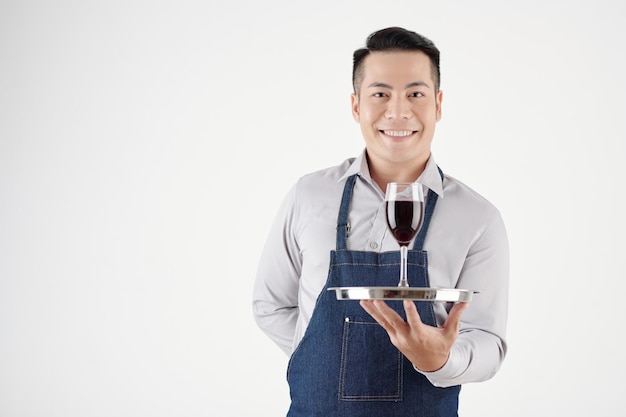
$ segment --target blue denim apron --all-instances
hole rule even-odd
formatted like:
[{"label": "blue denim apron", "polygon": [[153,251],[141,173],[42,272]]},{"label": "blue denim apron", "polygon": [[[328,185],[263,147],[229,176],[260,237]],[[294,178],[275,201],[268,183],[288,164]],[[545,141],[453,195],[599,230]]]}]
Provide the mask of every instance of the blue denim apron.
[{"label": "blue denim apron", "polygon": [[[346,180],[339,214],[337,232],[337,247],[331,254],[328,279],[316,302],[315,308],[303,338],[290,358],[287,374],[292,402],[287,417],[333,417],[338,416],[361,417],[412,417],[457,416],[460,386],[441,388],[433,386],[425,376],[415,370],[410,362],[392,344],[387,333],[360,305],[358,301],[338,300],[334,291],[326,291],[331,287],[354,286],[396,286],[399,280],[400,252],[347,251],[347,239],[349,234],[348,215],[352,192],[356,179],[354,174]],[[430,190],[426,202],[424,222],[412,248],[408,254],[408,279],[410,287],[428,287],[427,254],[422,248],[438,195]],[[425,324],[436,326],[432,302],[415,302],[421,319]],[[388,305],[406,320],[402,301],[387,301]]]}]

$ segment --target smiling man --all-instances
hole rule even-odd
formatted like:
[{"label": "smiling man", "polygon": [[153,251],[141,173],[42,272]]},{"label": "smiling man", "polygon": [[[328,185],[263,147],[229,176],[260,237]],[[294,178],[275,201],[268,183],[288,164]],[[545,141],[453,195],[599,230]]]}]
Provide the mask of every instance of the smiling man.
[{"label": "smiling man", "polygon": [[[498,210],[476,192],[441,170],[430,151],[436,124],[441,119],[443,94],[440,88],[439,51],[432,42],[417,33],[394,27],[372,33],[365,47],[354,52],[352,113],[365,141],[364,153],[341,164],[303,176],[287,194],[268,236],[258,269],[253,295],[253,311],[258,324],[290,357],[287,375],[292,402],[287,416],[457,416],[460,384],[488,380],[498,371],[506,353],[505,337],[508,283],[508,246],[505,228]],[[328,288],[347,286],[396,286],[399,268],[399,248],[386,223],[384,191],[389,182],[418,182],[427,193],[424,222],[409,251],[409,278],[410,286],[471,289],[479,292],[470,303],[399,302],[338,300]]]}]

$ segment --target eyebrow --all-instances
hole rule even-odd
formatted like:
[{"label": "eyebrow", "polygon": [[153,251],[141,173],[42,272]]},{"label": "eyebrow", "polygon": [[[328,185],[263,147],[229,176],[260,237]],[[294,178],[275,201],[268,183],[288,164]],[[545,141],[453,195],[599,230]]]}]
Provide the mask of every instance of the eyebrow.
[{"label": "eyebrow", "polygon": [[[422,81],[417,81],[409,83],[405,87],[405,89],[409,89],[415,87],[425,87],[430,88],[430,86],[426,83]],[[393,89],[391,86],[385,83],[379,82],[374,82],[367,87],[370,88],[380,88]]]}]

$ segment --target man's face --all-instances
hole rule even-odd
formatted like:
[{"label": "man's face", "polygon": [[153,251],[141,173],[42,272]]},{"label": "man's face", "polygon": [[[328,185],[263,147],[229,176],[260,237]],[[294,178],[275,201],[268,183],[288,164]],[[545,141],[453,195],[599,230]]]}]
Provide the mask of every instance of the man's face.
[{"label": "man's face", "polygon": [[434,134],[436,123],[440,120],[442,95],[441,91],[436,92],[431,70],[431,62],[427,55],[418,51],[396,51],[392,52],[372,52],[364,59],[364,74],[358,95],[352,94],[352,110],[354,119],[360,124],[371,165],[382,167],[415,167],[426,163],[430,155],[430,148]]}]

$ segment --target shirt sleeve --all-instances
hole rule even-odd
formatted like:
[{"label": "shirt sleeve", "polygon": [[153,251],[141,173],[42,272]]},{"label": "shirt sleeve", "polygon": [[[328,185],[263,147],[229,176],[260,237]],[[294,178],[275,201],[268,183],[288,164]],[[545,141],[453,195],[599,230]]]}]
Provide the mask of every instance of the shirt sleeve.
[{"label": "shirt sleeve", "polygon": [[286,196],[271,227],[260,259],[253,291],[253,315],[260,329],[266,334],[287,354],[291,354],[296,324],[298,317],[298,289],[302,266],[302,257],[293,231],[297,216],[296,197],[297,186],[293,186]]},{"label": "shirt sleeve", "polygon": [[422,372],[435,386],[444,387],[487,380],[494,376],[499,369],[506,354],[506,346],[505,337],[508,305],[509,251],[507,235],[500,213],[494,209],[494,214],[484,228],[476,237],[467,255],[457,284],[457,288],[470,289],[478,291],[463,314],[459,336],[451,350],[449,358],[445,365],[436,372]]}]

